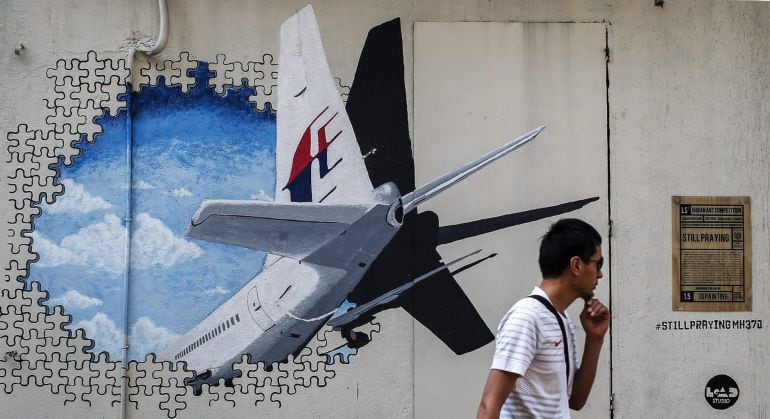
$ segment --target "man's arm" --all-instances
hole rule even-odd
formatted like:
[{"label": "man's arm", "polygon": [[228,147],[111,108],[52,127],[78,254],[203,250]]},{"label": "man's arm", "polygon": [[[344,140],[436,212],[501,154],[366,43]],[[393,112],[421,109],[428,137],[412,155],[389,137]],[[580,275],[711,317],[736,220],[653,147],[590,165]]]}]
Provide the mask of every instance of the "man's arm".
[{"label": "man's arm", "polygon": [[513,389],[518,375],[510,372],[495,369],[491,369],[485,386],[480,404],[477,413],[477,419],[498,418],[503,404],[506,399]]},{"label": "man's arm", "polygon": [[569,407],[575,410],[579,410],[585,405],[591,390],[596,374],[601,347],[610,322],[610,312],[597,298],[586,302],[584,309],[580,316],[581,322],[586,333],[586,338],[584,350],[580,368],[575,375],[569,402]]}]

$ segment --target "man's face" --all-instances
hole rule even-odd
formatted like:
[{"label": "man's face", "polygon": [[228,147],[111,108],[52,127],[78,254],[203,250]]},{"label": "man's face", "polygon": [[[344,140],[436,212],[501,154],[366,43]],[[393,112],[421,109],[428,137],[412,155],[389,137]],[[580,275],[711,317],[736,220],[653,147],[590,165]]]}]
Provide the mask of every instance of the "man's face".
[{"label": "man's face", "polygon": [[597,246],[593,254],[589,260],[582,260],[581,258],[579,273],[575,281],[576,291],[579,293],[580,297],[586,300],[593,298],[595,289],[598,284],[599,279],[603,277],[602,268],[604,260],[602,253],[601,247]]}]

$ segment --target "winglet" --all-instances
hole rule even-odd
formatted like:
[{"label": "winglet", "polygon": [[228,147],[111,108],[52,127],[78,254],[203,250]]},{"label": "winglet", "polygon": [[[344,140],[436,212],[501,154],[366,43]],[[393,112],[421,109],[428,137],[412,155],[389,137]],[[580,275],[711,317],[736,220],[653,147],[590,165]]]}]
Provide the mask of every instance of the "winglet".
[{"label": "winglet", "polygon": [[403,195],[401,199],[404,214],[414,209],[421,203],[430,199],[484,167],[503,156],[520,147],[533,139],[546,128],[541,126],[531,131],[471,162],[453,171],[442,176],[410,193]]}]

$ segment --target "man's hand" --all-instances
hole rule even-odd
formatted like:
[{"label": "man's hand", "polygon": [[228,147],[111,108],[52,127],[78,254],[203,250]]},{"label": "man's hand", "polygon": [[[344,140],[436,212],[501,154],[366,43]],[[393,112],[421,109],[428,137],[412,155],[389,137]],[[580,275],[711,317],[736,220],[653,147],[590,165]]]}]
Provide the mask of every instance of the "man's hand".
[{"label": "man's hand", "polygon": [[587,301],[580,316],[581,322],[586,334],[585,345],[581,365],[574,378],[569,404],[570,408],[580,410],[585,404],[587,400],[595,378],[599,356],[603,342],[603,339],[608,329],[611,317],[608,308],[595,298]]},{"label": "man's hand", "polygon": [[611,316],[608,308],[602,304],[599,300],[594,298],[586,301],[584,308],[580,316],[581,323],[586,334],[587,338],[591,338],[599,340],[603,340],[609,326]]}]

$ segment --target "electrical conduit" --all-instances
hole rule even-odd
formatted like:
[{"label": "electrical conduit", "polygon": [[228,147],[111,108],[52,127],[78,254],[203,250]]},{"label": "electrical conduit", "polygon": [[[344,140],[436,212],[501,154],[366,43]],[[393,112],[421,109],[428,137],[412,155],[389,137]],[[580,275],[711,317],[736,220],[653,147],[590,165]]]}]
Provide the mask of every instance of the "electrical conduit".
[{"label": "electrical conduit", "polygon": [[132,107],[133,73],[134,58],[137,51],[150,55],[155,55],[163,51],[167,43],[168,27],[168,13],[166,0],[158,0],[159,16],[160,21],[159,28],[159,35],[149,48],[135,44],[129,48],[127,55],[127,70],[128,68],[126,103],[126,176],[127,190],[125,200],[126,207],[124,220],[126,229],[125,248],[125,265],[123,281],[124,292],[123,307],[122,361],[121,395],[120,399],[121,409],[120,418],[124,419],[127,415],[128,365],[128,353],[129,345],[128,341],[129,331],[129,287],[131,252],[132,223],[133,203],[132,195],[133,187],[133,158]]}]

